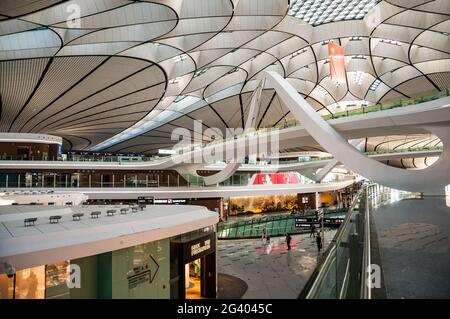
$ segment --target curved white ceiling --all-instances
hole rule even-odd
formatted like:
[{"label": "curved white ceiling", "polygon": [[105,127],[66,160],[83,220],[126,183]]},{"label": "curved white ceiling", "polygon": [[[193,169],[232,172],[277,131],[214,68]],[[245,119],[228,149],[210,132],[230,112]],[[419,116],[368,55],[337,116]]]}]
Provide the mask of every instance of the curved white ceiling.
[{"label": "curved white ceiling", "polygon": [[[150,152],[173,145],[170,132],[179,126],[193,131],[193,119],[203,120],[203,129],[214,127],[221,129],[242,127],[247,115],[249,97],[262,70],[273,70],[287,78],[317,111],[324,115],[341,111],[342,105],[351,105],[356,101],[377,102],[399,97],[408,97],[421,92],[441,90],[450,86],[450,0],[414,0],[364,1],[364,6],[353,1],[323,0],[319,1],[257,0],[183,0],[131,1],[127,0],[13,1],[0,2],[0,94],[2,102],[0,130],[6,132],[34,132],[54,134],[64,137],[66,147],[74,149],[99,149],[111,151]],[[257,121],[258,127],[269,127],[291,119],[289,112],[280,102],[272,90],[265,89]],[[326,44],[330,39],[345,48],[347,83],[336,86],[330,79]],[[333,9],[330,21],[318,11],[324,4]],[[75,8],[79,8],[81,20],[65,22]],[[314,21],[292,17],[293,11],[312,17],[318,12]]]}]

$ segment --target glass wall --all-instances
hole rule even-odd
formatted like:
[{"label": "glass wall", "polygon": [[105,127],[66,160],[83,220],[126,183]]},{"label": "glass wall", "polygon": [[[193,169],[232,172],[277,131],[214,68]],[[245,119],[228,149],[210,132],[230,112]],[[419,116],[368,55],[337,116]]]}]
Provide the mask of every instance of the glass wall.
[{"label": "glass wall", "polygon": [[[121,188],[125,187],[132,188],[140,187],[144,188],[149,187],[204,187],[204,182],[201,176],[186,174],[181,175],[174,171],[169,170],[148,172],[138,171],[100,171],[86,170],[79,172],[22,172],[18,173],[12,172],[0,172],[0,188],[96,188],[106,188],[111,187]],[[253,173],[245,172],[236,172],[234,175],[219,184],[219,186],[246,186],[252,178]],[[299,174],[299,180],[301,184],[312,183],[312,181]],[[213,174],[218,173],[205,171],[199,174]]]},{"label": "glass wall", "polygon": [[6,274],[1,274],[0,277],[0,299],[12,299],[14,295],[14,277],[9,278]]},{"label": "glass wall", "polygon": [[15,299],[45,299],[45,266],[39,266],[18,271],[15,276],[15,286],[14,293]]},{"label": "glass wall", "polygon": [[66,283],[66,281],[69,275],[69,261],[64,261],[53,264],[45,266],[45,265],[29,268],[18,271],[12,277],[8,277],[5,273],[0,275],[0,299],[34,299],[57,298],[69,298],[69,289]]},{"label": "glass wall", "polygon": [[69,276],[70,261],[63,261],[51,265],[47,265],[45,270],[46,280],[46,299],[61,298],[70,298],[69,289],[67,285],[67,281]]}]

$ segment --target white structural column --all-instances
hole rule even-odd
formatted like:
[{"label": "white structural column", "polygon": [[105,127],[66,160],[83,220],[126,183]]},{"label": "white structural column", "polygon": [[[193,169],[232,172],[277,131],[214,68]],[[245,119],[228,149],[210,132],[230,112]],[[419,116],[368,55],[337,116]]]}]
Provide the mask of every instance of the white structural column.
[{"label": "white structural column", "polygon": [[[321,182],[329,172],[339,164],[339,161],[333,158],[321,169],[319,171],[315,176],[315,181],[317,182]],[[361,151],[362,150],[360,147],[364,140],[365,139],[357,139],[349,141],[349,143]]]},{"label": "white structural column", "polygon": [[[259,109],[261,96],[265,81],[266,80],[262,79],[255,90],[250,102],[250,107],[247,119],[245,124],[244,133],[248,132],[252,129],[255,129],[256,124],[257,116]],[[207,176],[203,178],[206,185],[213,185],[221,182],[231,177],[239,168],[244,159],[242,158],[236,158],[233,162],[229,164],[220,172],[213,175]]]},{"label": "white structural column", "polygon": [[[379,162],[366,156],[360,152],[353,146],[318,114],[303,98],[290,83],[277,73],[272,71],[265,71],[268,87],[273,87],[281,99],[296,119],[301,121],[308,133],[338,161],[359,174],[375,182],[397,189],[430,194],[444,194],[446,185],[450,184],[450,148],[446,147],[442,153],[438,160],[432,165],[426,169],[420,170],[408,170],[392,167]],[[424,129],[438,136],[445,146],[450,143],[450,129],[446,125],[437,126],[432,126],[424,127]],[[441,107],[449,107],[449,105],[444,105]],[[400,125],[404,123],[397,123]]]},{"label": "white structural column", "polygon": [[204,182],[206,186],[217,184],[221,182],[226,180],[232,176],[240,166],[241,165],[238,161],[238,163],[231,163],[227,165],[224,169],[217,173],[212,175],[203,177]]},{"label": "white structural column", "polygon": [[331,159],[324,167],[319,170],[315,176],[315,181],[319,183],[320,182],[322,181],[329,172],[331,172],[332,169],[339,164],[339,163],[340,162],[335,159]]}]

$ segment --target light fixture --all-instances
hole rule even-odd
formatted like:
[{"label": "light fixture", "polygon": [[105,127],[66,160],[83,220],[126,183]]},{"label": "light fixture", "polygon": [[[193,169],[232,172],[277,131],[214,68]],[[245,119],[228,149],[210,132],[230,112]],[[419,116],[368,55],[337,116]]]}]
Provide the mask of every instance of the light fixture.
[{"label": "light fixture", "polygon": [[387,39],[381,39],[380,42],[399,46],[402,44],[399,41]]},{"label": "light fixture", "polygon": [[291,55],[291,58],[293,58],[301,54],[306,52],[308,50],[305,48],[302,49],[295,52]]}]

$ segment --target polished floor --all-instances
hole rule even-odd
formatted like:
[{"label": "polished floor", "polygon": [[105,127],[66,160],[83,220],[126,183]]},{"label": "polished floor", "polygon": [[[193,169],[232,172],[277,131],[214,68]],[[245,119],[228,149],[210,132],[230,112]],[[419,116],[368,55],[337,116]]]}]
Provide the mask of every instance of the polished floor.
[{"label": "polished floor", "polygon": [[385,282],[387,298],[405,299],[418,298],[450,298],[450,256],[449,252],[450,242],[450,207],[446,206],[444,197],[427,197],[423,199],[409,199],[383,206],[375,210],[373,214],[378,234],[381,261]]},{"label": "polished floor", "polygon": [[[312,272],[321,256],[318,252],[315,240],[308,235],[292,235],[291,249],[289,252],[284,237],[272,238],[270,244],[264,244],[261,239],[235,240],[223,240],[218,242],[218,271],[241,279],[249,286],[242,299],[262,298],[274,299],[292,299],[297,298]],[[325,232],[325,249],[335,234],[335,230]]]},{"label": "polished floor", "polygon": [[199,278],[194,277],[190,277],[189,282],[189,286],[190,287],[186,288],[186,293],[185,298],[188,299],[203,299],[201,296],[201,283]]}]

